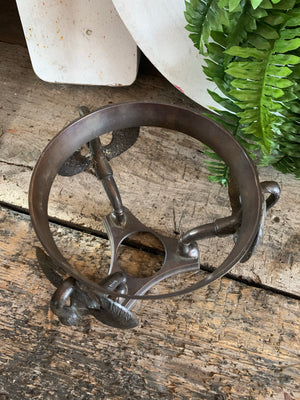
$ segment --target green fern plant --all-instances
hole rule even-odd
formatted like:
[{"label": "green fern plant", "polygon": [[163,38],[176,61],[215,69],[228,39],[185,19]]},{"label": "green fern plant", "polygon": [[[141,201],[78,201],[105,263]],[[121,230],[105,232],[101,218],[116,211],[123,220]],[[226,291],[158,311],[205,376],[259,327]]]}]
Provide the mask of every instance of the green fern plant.
[{"label": "green fern plant", "polygon": [[[198,50],[206,56],[203,68],[207,78],[215,83],[221,93],[210,92],[211,96],[222,108],[213,108],[214,114],[209,116],[230,131],[260,165],[271,165],[284,173],[292,173],[300,179],[300,107],[299,103],[300,91],[300,11],[299,0],[211,0],[190,0],[186,5],[187,30],[191,32],[190,36]],[[209,179],[224,184],[228,181],[228,169],[216,154],[207,149],[207,154],[213,159],[206,164],[210,173]]]}]

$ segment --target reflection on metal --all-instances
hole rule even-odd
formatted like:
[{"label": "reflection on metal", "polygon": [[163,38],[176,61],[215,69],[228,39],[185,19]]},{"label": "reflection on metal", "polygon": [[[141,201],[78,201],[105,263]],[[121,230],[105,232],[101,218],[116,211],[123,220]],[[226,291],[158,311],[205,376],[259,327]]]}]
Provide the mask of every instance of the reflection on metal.
[{"label": "reflection on metal", "polygon": [[[255,252],[260,241],[263,235],[264,223],[266,217],[267,211],[271,208],[276,204],[280,197],[281,191],[279,186],[277,182],[271,181],[260,182],[260,184],[263,194],[269,194],[266,200],[262,203],[261,220],[259,229],[257,234],[251,246],[245,255],[239,262],[244,263],[250,259]],[[234,236],[234,240],[238,239],[237,238],[238,232],[237,230]]]},{"label": "reflection on metal", "polygon": [[[41,267],[46,276],[58,288],[51,299],[51,309],[59,318],[62,323],[69,325],[77,324],[83,316],[89,314],[105,324],[122,329],[132,328],[139,323],[130,310],[138,299],[149,300],[171,297],[187,293],[205,286],[224,275],[238,262],[245,262],[253,253],[261,237],[266,211],[276,203],[280,196],[280,188],[276,182],[264,182],[260,184],[255,167],[243,148],[238,143],[231,134],[204,116],[182,108],[168,105],[140,102],[107,106],[86,116],[88,110],[81,107],[82,118],[61,131],[44,150],[34,170],[31,181],[29,195],[29,205],[32,222],[38,236],[49,256],[37,248],[37,256]],[[144,125],[160,127],[180,131],[197,139],[207,145],[221,157],[230,168],[230,177],[228,191],[232,211],[230,215],[216,220],[211,223],[197,226],[185,233],[178,239],[168,237],[158,234],[141,223],[123,204],[108,160],[131,146],[137,138],[139,127]],[[47,213],[48,200],[51,187],[56,176],[75,154],[79,163],[78,149],[88,142],[91,150],[90,165],[94,167],[97,176],[101,181],[112,205],[112,212],[104,218],[104,222],[111,244],[111,263],[108,277],[99,282],[88,279],[68,263],[58,249],[50,231]],[[170,276],[189,271],[198,271],[200,267],[199,254],[197,241],[207,237],[233,235],[235,243],[230,253],[222,263],[202,280],[183,289],[172,292],[153,295],[146,294],[154,285]],[[136,232],[148,232],[157,237],[164,246],[165,258],[161,269],[152,276],[145,278],[138,278],[130,276],[120,267],[117,255],[121,244],[127,237]],[[115,139],[109,148],[110,157],[99,139],[104,133],[111,132],[122,132],[121,137],[132,134],[131,139],[123,146]],[[264,198],[265,193],[270,194],[266,201]],[[70,277],[65,279],[64,274]]]}]

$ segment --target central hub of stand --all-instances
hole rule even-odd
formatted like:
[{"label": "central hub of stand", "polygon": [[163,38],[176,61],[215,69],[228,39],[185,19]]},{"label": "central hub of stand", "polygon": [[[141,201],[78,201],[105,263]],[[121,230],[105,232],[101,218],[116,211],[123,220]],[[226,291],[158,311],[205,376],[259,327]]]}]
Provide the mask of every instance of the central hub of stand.
[{"label": "central hub of stand", "polygon": [[[200,269],[199,251],[195,244],[192,256],[180,254],[179,245],[179,240],[177,239],[164,236],[158,234],[141,223],[128,209],[124,208],[124,217],[122,225],[117,223],[113,212],[104,219],[104,223],[110,240],[111,248],[111,264],[109,273],[122,272],[124,273],[120,266],[117,255],[119,247],[125,239],[133,233],[142,232],[150,233],[157,237],[164,246],[165,258],[162,266],[160,270],[152,276],[145,278],[136,278],[126,274],[127,293],[132,296],[139,295],[144,295],[148,290],[159,282],[173,275],[185,272],[196,271]],[[124,299],[122,304],[129,309],[133,306],[137,299]]]}]

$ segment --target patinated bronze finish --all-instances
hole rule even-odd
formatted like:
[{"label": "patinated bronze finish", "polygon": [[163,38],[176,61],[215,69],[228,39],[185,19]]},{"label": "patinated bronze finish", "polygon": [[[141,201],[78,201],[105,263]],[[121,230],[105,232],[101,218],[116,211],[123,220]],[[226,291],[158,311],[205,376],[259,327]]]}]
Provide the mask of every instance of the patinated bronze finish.
[{"label": "patinated bronze finish", "polygon": [[[29,205],[32,222],[38,236],[49,256],[38,250],[38,257],[44,273],[57,288],[51,301],[51,308],[64,324],[76,324],[84,314],[90,314],[105,324],[124,329],[131,328],[137,325],[137,319],[130,310],[138,299],[148,300],[164,298],[184,294],[205,286],[224,275],[238,262],[244,262],[251,256],[261,236],[266,210],[274,205],[280,195],[279,186],[274,182],[259,183],[256,169],[246,152],[230,133],[203,115],[182,108],[169,105],[141,102],[111,105],[84,116],[61,131],[48,145],[43,152],[34,170],[31,181],[29,195]],[[171,238],[158,234],[141,223],[123,204],[108,160],[126,149],[136,141],[140,126],[155,126],[182,132],[204,143],[217,153],[230,168],[229,195],[232,210],[231,215],[218,219],[211,223],[197,227],[183,234],[179,239]],[[92,165],[102,183],[112,206],[112,212],[104,218],[104,222],[110,240],[112,257],[109,276],[100,282],[96,282],[87,278],[69,264],[59,251],[50,232],[47,210],[50,190],[57,172],[69,175],[83,171]],[[183,272],[199,270],[200,265],[197,241],[205,237],[233,235],[235,243],[231,252],[217,268],[197,283],[175,292],[152,295],[145,294],[153,285],[170,276]],[[165,252],[165,260],[160,270],[149,278],[137,278],[127,275],[120,267],[117,256],[118,248],[127,236],[136,232],[150,232],[162,242]],[[115,142],[110,145],[110,157],[101,144],[101,135],[112,131]],[[78,149],[88,142],[91,152],[90,161],[79,157]],[[123,146],[119,144],[121,135],[130,137]],[[64,281],[59,270],[70,276]],[[265,200],[264,193],[271,195]],[[87,110],[82,108],[81,113],[85,114]]]}]

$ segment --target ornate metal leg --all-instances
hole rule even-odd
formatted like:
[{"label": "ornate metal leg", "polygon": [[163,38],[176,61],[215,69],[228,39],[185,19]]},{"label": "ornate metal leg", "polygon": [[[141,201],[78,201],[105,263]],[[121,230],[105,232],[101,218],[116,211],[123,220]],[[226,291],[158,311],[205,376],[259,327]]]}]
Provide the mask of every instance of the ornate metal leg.
[{"label": "ornate metal leg", "polygon": [[[108,296],[88,294],[82,291],[74,278],[70,277],[64,280],[62,276],[57,271],[57,267],[49,256],[41,249],[37,247],[36,252],[40,267],[51,282],[57,288],[51,299],[50,306],[52,311],[64,325],[77,325],[81,320],[84,315],[91,315],[104,324],[121,329],[129,329],[138,325],[138,321],[135,315],[127,308],[122,305],[117,301]],[[125,293],[127,290],[126,276],[121,272],[117,272],[108,276],[98,283],[110,290],[116,291],[116,293]]]}]

